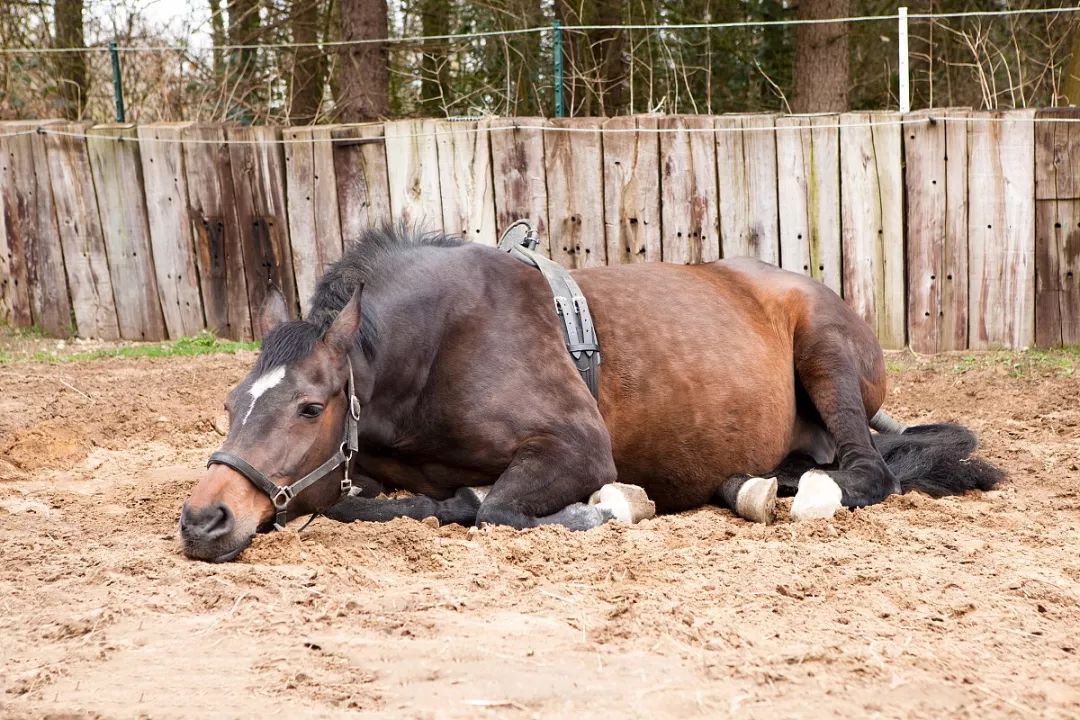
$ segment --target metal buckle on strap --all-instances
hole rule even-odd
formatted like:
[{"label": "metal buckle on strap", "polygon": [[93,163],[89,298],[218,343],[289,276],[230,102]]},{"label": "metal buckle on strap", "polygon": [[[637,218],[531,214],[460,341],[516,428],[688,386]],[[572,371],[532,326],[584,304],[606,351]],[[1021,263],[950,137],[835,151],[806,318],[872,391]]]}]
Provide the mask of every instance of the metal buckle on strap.
[{"label": "metal buckle on strap", "polygon": [[292,490],[292,486],[282,486],[274,496],[270,498],[272,503],[277,510],[282,511],[287,510],[288,505],[295,496]]}]

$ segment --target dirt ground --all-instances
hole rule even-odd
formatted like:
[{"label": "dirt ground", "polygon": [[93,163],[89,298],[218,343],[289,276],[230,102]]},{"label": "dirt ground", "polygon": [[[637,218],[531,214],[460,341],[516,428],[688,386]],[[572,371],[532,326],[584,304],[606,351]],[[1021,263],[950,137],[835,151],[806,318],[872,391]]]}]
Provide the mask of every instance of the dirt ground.
[{"label": "dirt ground", "polygon": [[56,365],[17,361],[0,367],[0,716],[7,718],[348,717],[485,718],[575,717],[902,718],[1075,717],[1080,715],[1080,379],[1074,356],[890,357],[893,385],[887,408],[906,421],[961,420],[981,434],[985,455],[1007,467],[1012,479],[999,491],[937,501],[913,494],[827,521],[793,525],[783,507],[775,526],[751,525],[716,507],[578,534],[551,528],[522,532],[427,526],[414,521],[343,526],[321,519],[306,530],[260,536],[236,563],[216,566],[189,561],[180,553],[176,529],[179,507],[220,438],[213,425],[226,389],[243,375],[255,356],[243,353],[175,359],[111,359]]}]

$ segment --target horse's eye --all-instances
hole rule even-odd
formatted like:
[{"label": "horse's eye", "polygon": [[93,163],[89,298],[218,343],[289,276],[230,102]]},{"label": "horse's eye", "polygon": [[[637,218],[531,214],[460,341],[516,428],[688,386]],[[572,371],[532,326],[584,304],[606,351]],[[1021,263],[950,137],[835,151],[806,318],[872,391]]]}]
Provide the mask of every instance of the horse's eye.
[{"label": "horse's eye", "polygon": [[300,415],[306,418],[316,418],[323,412],[323,405],[311,403],[313,404],[307,404],[302,407],[300,411]]}]

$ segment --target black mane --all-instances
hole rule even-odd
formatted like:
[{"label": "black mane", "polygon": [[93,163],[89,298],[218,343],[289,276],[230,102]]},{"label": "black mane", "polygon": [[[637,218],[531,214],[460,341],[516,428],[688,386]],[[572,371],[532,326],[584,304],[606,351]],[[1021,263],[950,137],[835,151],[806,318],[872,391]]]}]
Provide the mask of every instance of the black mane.
[{"label": "black mane", "polygon": [[[273,330],[264,338],[255,371],[262,371],[301,359],[311,352],[315,343],[323,334],[360,285],[370,282],[389,261],[421,248],[439,247],[448,248],[467,244],[459,237],[438,232],[423,232],[404,223],[388,224],[369,228],[348,243],[343,256],[329,268],[320,280],[312,296],[311,308],[306,319],[284,323]],[[361,349],[369,359],[374,357],[379,335],[378,322],[369,304],[362,302]]]}]

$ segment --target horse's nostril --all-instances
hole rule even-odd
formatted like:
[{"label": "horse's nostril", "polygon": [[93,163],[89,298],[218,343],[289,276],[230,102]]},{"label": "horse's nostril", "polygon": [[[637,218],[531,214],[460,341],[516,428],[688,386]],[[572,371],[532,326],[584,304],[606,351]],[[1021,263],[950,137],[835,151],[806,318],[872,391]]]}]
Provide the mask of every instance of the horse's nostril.
[{"label": "horse's nostril", "polygon": [[204,525],[204,530],[208,537],[218,537],[230,533],[233,527],[233,516],[229,508],[220,502],[209,508],[209,516],[208,520]]},{"label": "horse's nostril", "polygon": [[192,510],[186,503],[183,507],[180,520],[181,533],[190,538],[206,541],[211,541],[231,533],[234,527],[234,517],[230,509],[222,503],[218,502],[198,510]]}]

